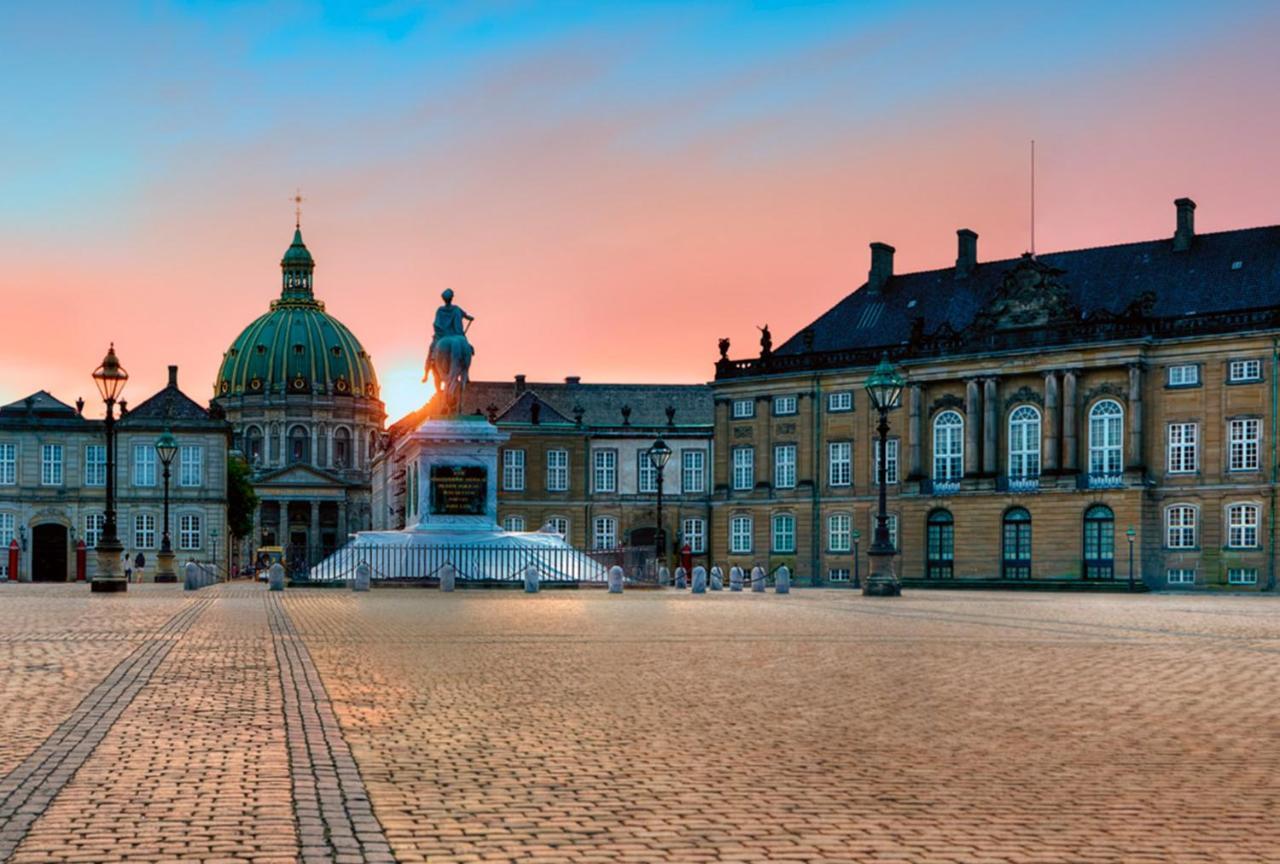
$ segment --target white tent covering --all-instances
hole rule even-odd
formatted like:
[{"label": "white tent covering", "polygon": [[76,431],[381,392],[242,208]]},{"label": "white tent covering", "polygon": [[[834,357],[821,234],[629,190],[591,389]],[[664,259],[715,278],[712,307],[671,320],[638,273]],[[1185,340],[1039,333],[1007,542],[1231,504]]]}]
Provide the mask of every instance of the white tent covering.
[{"label": "white tent covering", "polygon": [[559,534],[552,532],[458,531],[403,531],[367,531],[356,534],[353,540],[311,569],[308,578],[316,582],[353,580],[359,563],[366,561],[371,565],[373,580],[415,580],[437,578],[445,564],[452,564],[460,580],[499,581],[521,580],[529,563],[536,565],[541,581],[607,581],[607,568],[568,544]]}]

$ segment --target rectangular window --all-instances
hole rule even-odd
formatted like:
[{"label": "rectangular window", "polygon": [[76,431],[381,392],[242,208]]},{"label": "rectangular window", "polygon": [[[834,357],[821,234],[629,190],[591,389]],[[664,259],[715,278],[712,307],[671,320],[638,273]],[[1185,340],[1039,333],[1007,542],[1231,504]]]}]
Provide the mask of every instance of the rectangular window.
[{"label": "rectangular window", "polygon": [[705,550],[705,523],[703,519],[697,518],[683,519],[682,526],[682,536],[683,542],[688,544],[692,554],[703,554]]},{"label": "rectangular window", "polygon": [[1255,418],[1231,419],[1229,430],[1229,471],[1254,471],[1259,469],[1259,462],[1261,431],[1261,421]]},{"label": "rectangular window", "polygon": [[657,493],[658,472],[646,450],[642,450],[637,453],[637,492],[642,493]]},{"label": "rectangular window", "polygon": [[[898,518],[896,514],[886,514],[887,526],[891,545],[895,550],[898,549]],[[870,514],[870,532],[869,536],[872,543],[874,543],[877,520],[877,516],[874,510]]]},{"label": "rectangular window", "polygon": [[1167,383],[1169,387],[1187,387],[1199,385],[1199,366],[1195,364],[1184,364],[1167,367]]},{"label": "rectangular window", "polygon": [[523,516],[517,515],[507,515],[503,521],[503,530],[510,532],[521,532],[525,531],[525,521]]},{"label": "rectangular window", "polygon": [[851,411],[853,406],[853,395],[851,391],[841,391],[828,394],[828,412],[833,413]]},{"label": "rectangular window", "polygon": [[156,545],[156,517],[151,514],[136,514],[134,521],[134,546],[139,549],[153,549]]},{"label": "rectangular window", "polygon": [[832,514],[828,519],[828,550],[833,553],[848,553],[851,549],[852,520],[850,514]]},{"label": "rectangular window", "polygon": [[194,551],[202,548],[201,519],[198,514],[182,514],[179,519],[179,549],[185,551]]},{"label": "rectangular window", "polygon": [[754,417],[755,413],[755,399],[734,399],[732,406],[732,415],[734,419],[748,419]]},{"label": "rectangular window", "polygon": [[569,529],[569,523],[566,517],[553,516],[548,519],[546,524],[556,533],[567,540]]},{"label": "rectangular window", "polygon": [[1257,548],[1258,542],[1259,507],[1252,504],[1236,504],[1228,506],[1228,546],[1232,548]]},{"label": "rectangular window", "polygon": [[593,544],[595,549],[613,549],[617,547],[617,521],[611,517],[599,517],[594,520]]},{"label": "rectangular window", "polygon": [[773,517],[772,548],[773,552],[781,554],[791,554],[795,552],[795,518],[789,514],[778,514]]},{"label": "rectangular window", "polygon": [[1228,578],[1229,584],[1236,585],[1257,585],[1257,572],[1256,568],[1230,568],[1228,571]]},{"label": "rectangular window", "polygon": [[1232,383],[1248,382],[1261,380],[1261,360],[1255,359],[1251,360],[1235,360],[1230,362],[1228,380]]},{"label": "rectangular window", "polygon": [[48,486],[60,486],[63,482],[63,447],[59,444],[48,444],[41,447],[41,484]]},{"label": "rectangular window", "polygon": [[525,451],[521,449],[505,449],[503,453],[503,490],[508,491],[525,491]]},{"label": "rectangular window", "polygon": [[181,445],[179,456],[179,486],[190,488],[201,487],[203,483],[204,463],[203,465],[204,450],[203,446],[198,444]]},{"label": "rectangular window", "polygon": [[750,447],[735,447],[732,452],[733,474],[733,489],[740,491],[751,490],[754,486],[754,449]]},{"label": "rectangular window", "polygon": [[0,443],[0,485],[16,485],[16,445],[11,443]]},{"label": "rectangular window", "polygon": [[15,516],[11,513],[0,513],[0,577],[7,579],[10,575],[8,571],[8,549],[15,536]]},{"label": "rectangular window", "polygon": [[705,489],[705,452],[701,450],[683,450],[682,455],[682,493],[702,493]]},{"label": "rectangular window", "polygon": [[[886,461],[886,485],[893,485],[899,483],[899,473],[898,469],[899,463],[899,438],[890,438],[885,441]],[[879,485],[879,452],[880,448],[878,438],[873,444],[873,485]]]},{"label": "rectangular window", "polygon": [[831,487],[846,487],[851,485],[852,479],[852,442],[830,442],[828,449],[828,482]]},{"label": "rectangular window", "polygon": [[731,519],[730,532],[730,551],[734,554],[747,554],[752,551],[753,541],[753,525],[751,516],[735,516]]},{"label": "rectangular window", "polygon": [[1168,469],[1170,473],[1192,473],[1197,470],[1198,462],[1197,453],[1198,423],[1169,423],[1168,428]]},{"label": "rectangular window", "polygon": [[846,582],[850,581],[850,570],[847,568],[832,568],[828,570],[828,581],[833,582]]},{"label": "rectangular window", "polygon": [[1166,545],[1172,549],[1191,549],[1196,547],[1197,512],[1194,507],[1187,505],[1172,505],[1166,511]]},{"label": "rectangular window", "polygon": [[133,486],[138,487],[155,487],[157,478],[157,456],[154,446],[149,444],[134,444],[133,469]]},{"label": "rectangular window", "polygon": [[547,451],[547,470],[546,485],[548,491],[556,492],[567,491],[569,487],[568,464],[568,451],[564,449],[553,449]]},{"label": "rectangular window", "polygon": [[617,491],[617,450],[596,450],[593,454],[594,478],[594,491],[600,493],[612,493]]},{"label": "rectangular window", "polygon": [[1188,568],[1173,568],[1167,570],[1166,578],[1169,585],[1195,585],[1195,570]]},{"label": "rectangular window", "polygon": [[794,488],[796,484],[796,459],[797,449],[795,444],[784,444],[774,446],[774,484],[776,488],[783,489]]},{"label": "rectangular window", "polygon": [[773,400],[773,411],[776,416],[784,416],[797,414],[797,396],[791,395],[789,396],[775,396]]},{"label": "rectangular window", "polygon": [[90,513],[85,515],[85,534],[84,539],[87,548],[91,549],[96,548],[101,539],[105,518],[105,513]]},{"label": "rectangular window", "polygon": [[94,487],[104,487],[106,482],[106,445],[86,445],[85,453],[84,485]]}]

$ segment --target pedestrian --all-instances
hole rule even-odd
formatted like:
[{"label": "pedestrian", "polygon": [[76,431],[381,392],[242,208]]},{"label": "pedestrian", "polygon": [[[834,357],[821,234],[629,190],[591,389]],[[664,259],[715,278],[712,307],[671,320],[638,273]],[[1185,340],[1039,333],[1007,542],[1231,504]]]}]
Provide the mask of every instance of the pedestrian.
[{"label": "pedestrian", "polygon": [[133,573],[132,559],[127,551],[122,554],[122,567],[126,583],[127,582],[131,582]]},{"label": "pedestrian", "polygon": [[146,564],[146,560],[144,554],[139,550],[134,562],[134,565],[137,576],[137,582],[140,583],[144,581],[144,571]]}]

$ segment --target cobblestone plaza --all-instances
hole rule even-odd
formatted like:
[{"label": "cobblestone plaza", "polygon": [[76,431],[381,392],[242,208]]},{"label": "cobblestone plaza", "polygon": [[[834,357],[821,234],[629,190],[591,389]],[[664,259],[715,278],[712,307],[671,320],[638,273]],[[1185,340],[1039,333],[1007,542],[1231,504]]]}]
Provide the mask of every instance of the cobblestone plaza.
[{"label": "cobblestone plaza", "polygon": [[878,601],[830,589],[778,595],[576,591],[484,592],[290,590],[280,596],[248,583],[186,593],[165,584],[136,586],[125,596],[92,596],[84,585],[0,585],[0,861],[498,861],[1083,862],[1280,861],[1277,691],[1280,606],[1270,597],[915,592],[899,601]]}]

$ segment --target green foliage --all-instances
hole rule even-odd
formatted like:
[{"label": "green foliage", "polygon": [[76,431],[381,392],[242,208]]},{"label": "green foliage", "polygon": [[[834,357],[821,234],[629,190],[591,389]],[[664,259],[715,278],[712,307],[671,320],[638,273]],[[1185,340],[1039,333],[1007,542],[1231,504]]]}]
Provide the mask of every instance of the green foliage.
[{"label": "green foliage", "polygon": [[253,515],[259,503],[259,499],[251,484],[251,471],[247,462],[239,456],[233,455],[228,458],[227,474],[228,516],[228,525],[231,534],[236,537],[246,537],[253,531]]}]

